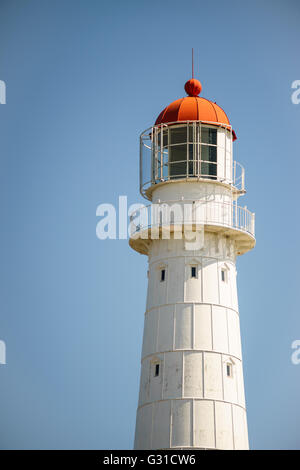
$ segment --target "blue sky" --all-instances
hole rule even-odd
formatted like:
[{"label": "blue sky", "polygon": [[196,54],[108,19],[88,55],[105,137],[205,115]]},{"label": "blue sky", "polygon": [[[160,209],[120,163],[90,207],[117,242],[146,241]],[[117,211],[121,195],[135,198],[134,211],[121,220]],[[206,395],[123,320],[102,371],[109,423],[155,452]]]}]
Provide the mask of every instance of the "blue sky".
[{"label": "blue sky", "polygon": [[138,190],[139,133],[152,124],[159,113],[168,103],[184,95],[183,85],[191,74],[191,47],[195,52],[195,75],[203,84],[202,96],[215,101],[225,109],[238,136],[233,155],[246,169],[247,194],[242,202],[256,213],[257,247],[238,261],[238,282],[250,444],[252,448],[300,448],[299,423],[300,366],[291,363],[291,342],[300,338],[299,291],[299,164],[300,106],[291,103],[291,83],[299,78],[300,5],[298,0],[232,1],[127,1],[104,2],[92,0],[0,0],[0,77],[7,85],[7,105],[0,105],[0,208],[1,212],[0,315],[0,338],[7,344],[7,365],[0,367],[0,448],[27,448],[110,449],[132,447],[139,382],[139,370],[146,291],[146,258],[131,250],[126,240],[99,241],[96,237],[96,207],[103,202],[116,204],[120,195],[127,195],[129,203],[143,202]]}]

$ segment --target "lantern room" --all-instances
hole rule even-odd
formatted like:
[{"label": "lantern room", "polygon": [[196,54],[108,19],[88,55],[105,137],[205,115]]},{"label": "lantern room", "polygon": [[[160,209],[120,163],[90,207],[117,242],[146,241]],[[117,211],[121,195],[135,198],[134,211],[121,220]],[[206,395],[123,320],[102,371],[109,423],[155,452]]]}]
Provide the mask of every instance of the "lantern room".
[{"label": "lantern room", "polygon": [[201,91],[201,83],[197,80],[191,79],[184,85],[188,96],[175,101],[166,107],[159,115],[154,126],[143,132],[140,137],[140,191],[143,196],[151,200],[151,194],[156,185],[177,180],[207,180],[221,182],[234,187],[239,187],[239,191],[244,191],[243,183],[244,177],[242,167],[232,160],[232,144],[236,137],[226,114],[217,104],[198,96]]}]

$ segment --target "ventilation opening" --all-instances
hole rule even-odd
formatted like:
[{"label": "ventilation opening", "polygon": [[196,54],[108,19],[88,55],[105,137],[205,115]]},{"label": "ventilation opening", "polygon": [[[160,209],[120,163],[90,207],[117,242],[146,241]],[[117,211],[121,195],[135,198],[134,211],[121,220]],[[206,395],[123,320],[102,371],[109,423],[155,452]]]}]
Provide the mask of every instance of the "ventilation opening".
[{"label": "ventilation opening", "polygon": [[227,282],[227,273],[226,269],[222,269],[221,272],[221,279],[223,282]]},{"label": "ventilation opening", "polygon": [[191,277],[193,278],[197,278],[197,271],[196,266],[192,266],[191,269]]},{"label": "ventilation opening", "polygon": [[155,368],[154,375],[155,377],[159,376],[160,365],[159,364],[155,364]]},{"label": "ventilation opening", "polygon": [[232,377],[232,365],[231,363],[227,363],[226,365],[226,369],[227,375],[228,377]]},{"label": "ventilation opening", "polygon": [[165,281],[165,273],[166,275],[165,269],[162,269],[161,272],[161,282]]}]

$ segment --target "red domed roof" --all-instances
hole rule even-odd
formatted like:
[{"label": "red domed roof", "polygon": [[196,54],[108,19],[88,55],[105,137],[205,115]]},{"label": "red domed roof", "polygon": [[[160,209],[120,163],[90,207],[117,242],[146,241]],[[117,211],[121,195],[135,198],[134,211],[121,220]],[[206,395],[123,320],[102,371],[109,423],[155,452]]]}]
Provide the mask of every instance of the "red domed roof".
[{"label": "red domed roof", "polygon": [[[211,123],[217,123],[230,126],[230,122],[225,112],[221,107],[207,99],[197,96],[201,91],[202,87],[200,81],[191,78],[185,85],[185,89],[189,96],[177,100],[168,105],[160,114],[156,120],[155,125],[180,121],[203,121]],[[236,140],[236,136],[233,130],[233,140]]]}]

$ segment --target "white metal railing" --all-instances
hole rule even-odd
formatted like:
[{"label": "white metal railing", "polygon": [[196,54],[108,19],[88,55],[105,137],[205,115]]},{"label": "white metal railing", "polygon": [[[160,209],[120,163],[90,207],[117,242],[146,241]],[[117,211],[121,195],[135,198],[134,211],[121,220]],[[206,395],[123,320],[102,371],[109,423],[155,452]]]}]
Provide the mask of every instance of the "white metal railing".
[{"label": "white metal railing", "polygon": [[[228,184],[236,190],[244,192],[245,186],[245,175],[244,168],[237,162],[232,162],[232,130],[231,125],[204,121],[185,121],[161,124],[147,129],[140,135],[140,191],[143,196],[148,197],[147,191],[152,186],[162,182],[181,179],[207,179]],[[223,129],[222,133],[216,131]]]},{"label": "white metal railing", "polygon": [[180,227],[194,225],[201,225],[220,226],[238,230],[245,232],[255,237],[255,214],[249,211],[246,207],[242,207],[233,202],[221,202],[213,200],[196,201],[181,199],[182,200],[160,202],[141,207],[130,215],[130,231],[131,237],[137,236],[147,229],[161,228],[173,226]]}]

